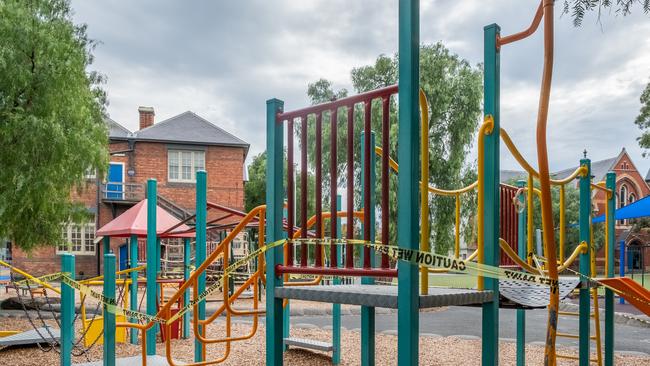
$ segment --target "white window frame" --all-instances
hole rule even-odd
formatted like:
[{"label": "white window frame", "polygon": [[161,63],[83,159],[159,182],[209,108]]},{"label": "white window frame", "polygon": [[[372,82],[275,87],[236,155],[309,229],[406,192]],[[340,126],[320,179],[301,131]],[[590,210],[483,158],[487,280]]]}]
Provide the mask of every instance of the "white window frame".
[{"label": "white window frame", "polygon": [[[168,182],[189,183],[196,183],[196,171],[200,168],[197,163],[199,155],[203,157],[203,165],[202,169],[205,169],[206,162],[204,150],[173,149],[168,149]],[[183,179],[183,166],[182,157],[183,153],[187,153],[191,154],[190,163],[190,179]],[[170,164],[172,155],[175,155],[178,163],[178,176],[174,179],[171,175],[171,168]]]},{"label": "white window frame", "polygon": [[[58,244],[56,250],[56,254],[69,253],[82,256],[87,255],[96,255],[95,228],[95,222],[89,222],[84,224],[77,224],[73,223],[69,224],[64,224],[63,229],[63,242]],[[72,240],[73,231],[76,232],[76,229],[79,229],[79,241],[80,239],[79,249],[75,249]],[[91,232],[92,234],[87,242],[86,234],[90,234]]]}]

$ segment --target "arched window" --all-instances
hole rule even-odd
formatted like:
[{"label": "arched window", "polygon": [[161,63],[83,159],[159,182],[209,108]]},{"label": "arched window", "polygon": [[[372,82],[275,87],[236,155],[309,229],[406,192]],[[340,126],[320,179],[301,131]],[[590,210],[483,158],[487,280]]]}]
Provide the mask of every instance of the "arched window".
[{"label": "arched window", "polygon": [[636,201],[636,198],[634,193],[630,193],[628,197],[628,203],[630,204]]},{"label": "arched window", "polygon": [[619,198],[619,207],[623,207],[626,205],[627,201],[627,188],[625,184],[623,184],[620,189]]}]

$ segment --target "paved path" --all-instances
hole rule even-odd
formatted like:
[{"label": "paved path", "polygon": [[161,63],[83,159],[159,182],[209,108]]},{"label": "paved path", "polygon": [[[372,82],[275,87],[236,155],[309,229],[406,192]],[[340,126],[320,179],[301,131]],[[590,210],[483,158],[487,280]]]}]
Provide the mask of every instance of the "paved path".
[{"label": "paved path", "polygon": [[[420,313],[420,332],[438,334],[443,336],[460,335],[481,336],[481,309],[470,307],[450,307],[446,310],[441,312],[427,313]],[[630,351],[650,353],[650,328],[637,327],[623,324],[615,324],[615,350],[620,351]],[[527,310],[526,342],[543,342],[546,334],[546,324],[547,310]],[[516,310],[502,309],[500,313],[500,338],[516,338]],[[397,330],[397,314],[382,314],[376,316],[376,332]],[[303,316],[292,318],[292,324],[313,324],[320,328],[331,325],[331,316]],[[558,331],[577,334],[578,320],[566,317],[561,317]],[[344,328],[353,329],[360,327],[360,315],[343,315],[341,323]],[[577,346],[577,341],[558,337],[558,344]],[[604,325],[600,325],[604,332]]]}]

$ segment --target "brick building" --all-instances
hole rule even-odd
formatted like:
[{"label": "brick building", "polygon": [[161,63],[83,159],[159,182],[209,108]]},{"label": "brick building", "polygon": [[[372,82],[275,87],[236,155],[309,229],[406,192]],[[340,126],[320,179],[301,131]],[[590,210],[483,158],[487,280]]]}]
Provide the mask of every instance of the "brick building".
[{"label": "brick building", "polygon": [[[180,220],[194,213],[195,203],[195,171],[205,169],[208,173],[208,201],[243,211],[244,203],[245,160],[249,148],[249,144],[192,112],[188,111],[158,123],[154,123],[155,113],[152,107],[139,107],[139,131],[132,132],[115,121],[108,119],[110,160],[107,178],[101,183],[94,174],[88,174],[85,185],[71,193],[73,200],[83,203],[95,218],[84,225],[71,224],[65,227],[63,233],[65,245],[42,247],[28,254],[16,248],[12,249],[12,260],[15,265],[37,275],[59,271],[60,267],[59,253],[70,250],[76,255],[76,265],[79,276],[95,276],[101,268],[101,244],[99,238],[95,238],[95,229],[104,225],[144,198],[146,182],[149,178],[156,178],[158,185],[158,204]],[[124,257],[124,239],[114,238],[111,242],[111,248],[119,257]]]}]

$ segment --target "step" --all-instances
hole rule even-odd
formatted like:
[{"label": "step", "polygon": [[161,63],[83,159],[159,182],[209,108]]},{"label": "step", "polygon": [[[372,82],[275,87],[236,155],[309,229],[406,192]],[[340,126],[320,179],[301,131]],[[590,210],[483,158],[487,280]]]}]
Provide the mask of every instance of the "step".
[{"label": "step", "polygon": [[284,338],[283,340],[285,345],[298,347],[301,348],[311,349],[328,352],[333,352],[333,345],[330,343],[309,339],[295,338],[291,337],[289,338]]}]

